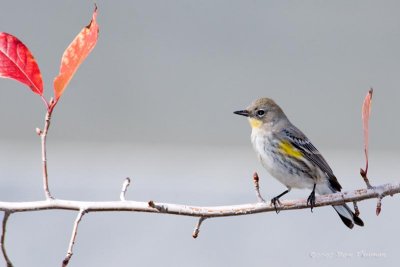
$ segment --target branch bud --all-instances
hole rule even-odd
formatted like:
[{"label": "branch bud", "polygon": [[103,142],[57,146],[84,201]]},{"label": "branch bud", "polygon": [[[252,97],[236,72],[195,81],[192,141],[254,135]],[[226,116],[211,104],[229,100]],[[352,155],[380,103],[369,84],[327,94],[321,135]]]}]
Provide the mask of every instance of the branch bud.
[{"label": "branch bud", "polygon": [[39,137],[42,133],[41,129],[37,128],[35,130],[37,135],[39,135]]}]

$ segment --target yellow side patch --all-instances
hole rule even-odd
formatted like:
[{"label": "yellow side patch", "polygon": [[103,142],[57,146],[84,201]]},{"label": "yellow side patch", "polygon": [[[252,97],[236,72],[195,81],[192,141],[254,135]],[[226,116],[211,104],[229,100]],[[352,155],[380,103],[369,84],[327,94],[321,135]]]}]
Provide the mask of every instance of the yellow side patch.
[{"label": "yellow side patch", "polygon": [[287,141],[283,141],[279,144],[279,148],[280,152],[284,154],[298,159],[301,158],[302,158],[302,153],[291,144]]},{"label": "yellow side patch", "polygon": [[258,128],[262,125],[262,121],[258,120],[259,119],[249,118],[249,122],[252,128]]}]

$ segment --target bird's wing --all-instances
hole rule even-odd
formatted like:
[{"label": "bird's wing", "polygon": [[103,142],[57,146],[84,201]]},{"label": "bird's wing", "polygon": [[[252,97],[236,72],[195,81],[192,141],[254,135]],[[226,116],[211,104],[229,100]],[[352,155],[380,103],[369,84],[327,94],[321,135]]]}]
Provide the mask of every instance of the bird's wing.
[{"label": "bird's wing", "polygon": [[326,161],[321,154],[315,147],[311,142],[299,129],[293,126],[289,129],[283,129],[282,132],[296,149],[297,149],[302,153],[304,157],[310,161],[322,170],[327,176],[330,183],[332,187],[338,191],[340,191],[342,187],[337,180],[332,170]]}]

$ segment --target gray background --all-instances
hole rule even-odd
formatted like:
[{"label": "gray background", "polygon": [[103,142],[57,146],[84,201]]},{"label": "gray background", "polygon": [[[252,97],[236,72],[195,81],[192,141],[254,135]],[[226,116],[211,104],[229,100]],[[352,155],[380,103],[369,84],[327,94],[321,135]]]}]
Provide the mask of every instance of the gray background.
[{"label": "gray background", "polygon": [[[364,186],[357,173],[363,162],[360,112],[363,98],[371,85],[375,90],[371,126],[371,178],[374,184],[398,181],[398,157],[400,127],[397,122],[399,91],[400,3],[396,1],[99,1],[100,38],[96,48],[79,69],[54,112],[48,143],[50,185],[57,198],[85,200],[117,200],[123,177],[130,176],[135,180],[127,198],[146,201],[150,199],[197,205],[239,204],[255,201],[250,174],[254,171],[260,172],[263,195],[269,199],[284,189],[262,169],[251,148],[249,139],[250,129],[245,119],[233,115],[232,111],[246,107],[253,100],[262,96],[272,97],[281,105],[291,120],[303,130],[325,156],[346,190]],[[397,198],[386,198],[381,216],[374,216],[375,200],[360,203],[366,227],[348,231],[331,208],[316,209],[312,215],[308,210],[212,220],[206,221],[198,240],[192,240],[191,233],[195,223],[193,218],[130,213],[90,214],[82,222],[71,266],[240,266],[295,265],[394,266],[400,246],[393,238],[398,230]],[[0,82],[0,157],[1,201],[42,200],[39,139],[33,130],[43,124],[44,108],[39,98],[23,85],[3,78]],[[81,28],[89,22],[93,6],[92,1],[2,1],[0,12],[0,30],[14,34],[30,48],[39,63],[45,84],[45,97],[51,97],[53,79],[57,74],[62,53]],[[65,254],[75,213],[62,211],[15,214],[10,219],[7,247],[16,266],[57,266]],[[385,253],[386,257],[361,257],[357,252]],[[309,192],[294,190],[287,198],[305,197]],[[347,257],[339,256],[340,252],[351,254]]]}]

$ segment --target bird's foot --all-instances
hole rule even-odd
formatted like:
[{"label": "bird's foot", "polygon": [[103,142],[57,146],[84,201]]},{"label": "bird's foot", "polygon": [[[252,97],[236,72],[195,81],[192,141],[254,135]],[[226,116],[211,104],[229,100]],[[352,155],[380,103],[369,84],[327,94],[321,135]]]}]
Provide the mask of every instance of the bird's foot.
[{"label": "bird's foot", "polygon": [[307,200],[307,206],[308,204],[311,208],[311,212],[313,212],[313,209],[315,205],[315,191],[313,190],[309,196]]},{"label": "bird's foot", "polygon": [[274,205],[274,208],[277,214],[281,211],[279,209],[278,211],[278,206],[281,206],[281,201],[280,203],[279,197],[275,197],[271,199],[271,203]]}]

